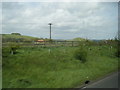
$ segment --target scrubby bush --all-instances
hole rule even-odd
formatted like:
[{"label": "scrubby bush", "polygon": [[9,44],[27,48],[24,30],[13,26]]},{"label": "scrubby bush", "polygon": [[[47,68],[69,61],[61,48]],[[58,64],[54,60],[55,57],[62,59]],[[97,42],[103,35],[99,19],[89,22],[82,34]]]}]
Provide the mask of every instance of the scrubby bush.
[{"label": "scrubby bush", "polygon": [[113,42],[115,44],[113,46],[116,50],[114,55],[117,57],[120,57],[120,41],[117,41],[117,40]]},{"label": "scrubby bush", "polygon": [[74,57],[84,63],[85,61],[86,63],[87,57],[87,52],[84,47],[81,47],[75,51],[74,56]]},{"label": "scrubby bush", "polygon": [[2,47],[2,57],[6,57],[10,55],[10,48],[8,47]]},{"label": "scrubby bush", "polygon": [[115,53],[115,56],[120,57],[120,47],[118,47]]},{"label": "scrubby bush", "polygon": [[20,46],[20,45],[16,43],[9,43],[10,53],[12,54],[16,54],[17,53],[16,50],[21,47]]},{"label": "scrubby bush", "polygon": [[16,43],[8,43],[8,46],[7,47],[3,47],[2,50],[2,54],[3,56],[7,56],[11,54],[16,54],[17,53],[17,49],[21,48],[20,47],[20,45]]}]

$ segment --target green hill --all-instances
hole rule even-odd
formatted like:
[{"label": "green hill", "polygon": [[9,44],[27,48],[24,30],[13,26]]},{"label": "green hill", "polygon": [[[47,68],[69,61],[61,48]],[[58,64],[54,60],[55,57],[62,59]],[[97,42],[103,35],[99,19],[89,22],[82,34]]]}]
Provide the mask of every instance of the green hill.
[{"label": "green hill", "polygon": [[79,38],[74,38],[67,41],[86,41],[86,39],[78,37]]},{"label": "green hill", "polygon": [[72,40],[77,41],[85,41],[87,39],[81,38],[77,37],[79,38],[75,38]]},{"label": "green hill", "polygon": [[29,36],[20,35],[10,34],[1,34],[2,36],[2,40],[3,42],[16,41],[31,41],[39,39],[40,38]]}]

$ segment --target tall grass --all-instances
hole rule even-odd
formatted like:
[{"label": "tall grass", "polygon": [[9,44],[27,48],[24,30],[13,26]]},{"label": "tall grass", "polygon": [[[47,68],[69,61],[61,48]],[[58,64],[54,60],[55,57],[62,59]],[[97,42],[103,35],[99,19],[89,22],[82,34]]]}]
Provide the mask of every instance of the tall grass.
[{"label": "tall grass", "polygon": [[[78,47],[68,47],[48,48],[42,48],[36,47],[22,48],[18,49],[18,53],[14,55],[10,55],[6,57],[3,57],[3,63],[5,64],[3,67],[3,88],[68,88],[75,87],[75,86],[83,84],[85,80],[87,80],[86,76],[87,77],[89,77],[89,80],[93,80],[106,74],[113,71],[117,70],[118,66],[117,67],[118,59],[115,55],[114,57],[115,48],[110,49],[110,47],[108,46],[86,46],[84,47],[86,50],[87,54],[86,63],[84,63],[84,64],[75,58],[74,55],[75,51],[78,50]],[[91,48],[91,50],[88,49]],[[20,80],[22,79],[23,81]]]},{"label": "tall grass", "polygon": [[75,58],[79,60],[83,63],[85,63],[87,59],[87,52],[83,46],[80,47],[76,50],[74,54]]}]

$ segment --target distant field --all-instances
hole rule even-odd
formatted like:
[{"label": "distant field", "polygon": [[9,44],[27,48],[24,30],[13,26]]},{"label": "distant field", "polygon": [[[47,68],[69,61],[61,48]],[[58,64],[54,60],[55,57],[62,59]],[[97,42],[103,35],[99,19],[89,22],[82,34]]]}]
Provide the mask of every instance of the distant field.
[{"label": "distant field", "polygon": [[[115,56],[116,48],[110,48],[110,46],[108,45],[105,45],[101,46],[87,46],[83,47],[87,50],[88,55],[87,56],[87,61],[86,63],[82,63],[79,59],[78,61],[74,56],[74,52],[80,47],[61,47],[47,48],[31,47],[21,48],[17,50],[17,54],[13,55],[8,55],[6,54],[3,58],[3,88],[70,88],[75,87],[79,85],[82,85],[87,78],[86,78],[87,76],[89,80],[93,80],[106,74],[114,71],[117,70],[118,66],[118,58]],[[89,49],[90,47],[91,49],[91,50]]]}]

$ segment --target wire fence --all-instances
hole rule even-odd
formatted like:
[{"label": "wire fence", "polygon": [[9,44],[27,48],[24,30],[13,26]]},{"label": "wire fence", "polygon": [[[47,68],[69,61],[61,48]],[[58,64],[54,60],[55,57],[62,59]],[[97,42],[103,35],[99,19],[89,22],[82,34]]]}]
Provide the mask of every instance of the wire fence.
[{"label": "wire fence", "polygon": [[[73,47],[75,46],[79,46],[79,44],[83,42],[79,41],[47,41],[37,42],[33,41],[35,42],[16,42],[18,45],[23,46],[33,46],[46,47],[54,47],[65,46],[69,46]],[[9,46],[9,43],[11,42],[5,42],[7,43],[2,43],[2,45],[3,47],[8,46]]]},{"label": "wire fence", "polygon": [[91,46],[92,44],[92,46],[99,45],[99,46],[106,45],[118,45],[118,42],[95,42],[81,41],[40,41],[42,42],[34,41],[26,41],[20,42],[21,41],[17,42],[2,42],[2,47],[5,47],[10,45],[10,43],[15,43],[21,46],[29,47],[30,46],[35,47],[33,46],[42,47],[55,47],[66,46],[67,48],[67,46],[71,47],[75,47],[81,45],[87,45]]}]

